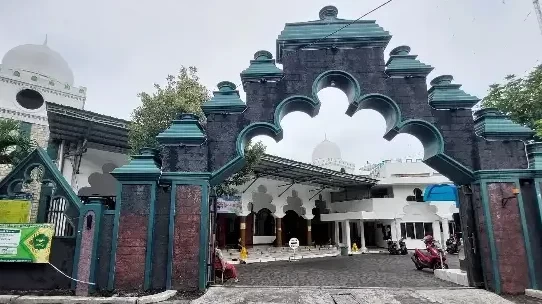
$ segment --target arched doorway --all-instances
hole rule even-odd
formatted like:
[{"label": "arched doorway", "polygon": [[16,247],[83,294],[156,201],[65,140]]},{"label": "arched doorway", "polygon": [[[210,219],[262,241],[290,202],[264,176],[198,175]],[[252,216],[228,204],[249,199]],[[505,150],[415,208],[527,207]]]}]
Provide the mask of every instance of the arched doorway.
[{"label": "arched doorway", "polygon": [[297,238],[301,244],[306,244],[306,221],[293,210],[288,210],[282,221],[283,237],[283,241],[286,245],[291,238]]},{"label": "arched doorway", "polygon": [[275,236],[275,220],[270,209],[264,208],[260,210],[255,214],[255,221],[254,236]]}]

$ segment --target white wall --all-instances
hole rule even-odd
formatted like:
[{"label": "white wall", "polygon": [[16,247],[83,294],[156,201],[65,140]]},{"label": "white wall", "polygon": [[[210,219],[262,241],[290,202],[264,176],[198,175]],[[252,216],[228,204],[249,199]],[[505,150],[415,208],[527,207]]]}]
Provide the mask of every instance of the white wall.
[{"label": "white wall", "polygon": [[22,107],[16,100],[16,96],[18,92],[24,89],[31,89],[40,93],[46,102],[50,102],[81,109],[83,108],[86,100],[86,88],[82,87],[75,87],[65,88],[65,84],[53,81],[54,85],[50,84],[51,79],[39,75],[36,82],[30,78],[37,75],[23,71],[18,71],[21,75],[17,77],[12,74],[16,71],[6,68],[0,67],[0,117],[10,118],[31,123],[47,124],[46,118],[47,116],[45,102],[40,108],[33,110]]},{"label": "white wall", "polygon": [[[79,170],[79,174],[77,174],[72,185],[76,194],[82,187],[89,187],[88,177],[93,173],[102,173],[102,167],[106,164],[112,163],[118,167],[125,165],[129,162],[129,156],[124,154],[110,152],[93,149],[88,149],[86,153],[84,153]],[[73,164],[71,160],[66,160],[63,173],[69,183],[71,179],[71,172]]]}]

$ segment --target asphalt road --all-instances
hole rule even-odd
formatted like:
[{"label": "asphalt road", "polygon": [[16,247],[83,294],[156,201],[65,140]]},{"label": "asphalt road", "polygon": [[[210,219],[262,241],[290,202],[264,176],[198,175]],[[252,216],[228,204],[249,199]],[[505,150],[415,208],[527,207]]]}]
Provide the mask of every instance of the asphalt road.
[{"label": "asphalt road", "polygon": [[[300,260],[295,262],[274,262],[237,265],[240,281],[237,285],[256,286],[325,286],[348,287],[392,287],[396,288],[407,287],[422,287],[426,288],[445,287],[458,287],[458,285],[435,278],[431,270],[416,270],[409,254],[404,256],[383,254],[366,254],[342,257],[344,256]],[[459,268],[459,263],[457,255],[450,255],[448,259],[449,268]],[[229,281],[225,285],[231,285],[236,283]]]}]

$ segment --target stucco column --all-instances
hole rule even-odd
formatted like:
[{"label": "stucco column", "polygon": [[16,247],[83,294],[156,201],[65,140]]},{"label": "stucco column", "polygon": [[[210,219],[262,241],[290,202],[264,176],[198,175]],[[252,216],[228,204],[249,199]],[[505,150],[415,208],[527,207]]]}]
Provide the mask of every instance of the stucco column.
[{"label": "stucco column", "polygon": [[282,238],[282,218],[276,217],[275,220],[275,224],[276,232],[275,230],[276,236],[276,246],[278,247],[282,247],[283,243]]},{"label": "stucco column", "polygon": [[442,218],[443,236],[442,240],[444,241],[442,242],[446,242],[446,240],[450,237],[449,226],[449,222],[447,218]]},{"label": "stucco column", "polygon": [[350,227],[350,222],[349,220],[345,220],[344,223],[344,234],[345,238],[344,239],[345,241],[345,245],[348,246],[348,252],[351,253],[351,244]]},{"label": "stucco column", "polygon": [[432,224],[433,233],[433,237],[434,241],[438,241],[442,247],[443,244],[442,243],[441,237],[440,226],[440,222],[438,221],[434,221]]},{"label": "stucco column", "polygon": [[310,246],[312,245],[312,231],[311,219],[307,219],[307,245]]},{"label": "stucco column", "polygon": [[246,246],[246,216],[239,216],[240,222],[240,230],[241,246],[244,247]]},{"label": "stucco column", "polygon": [[339,221],[334,221],[334,241],[335,245],[338,245],[340,242],[339,229],[340,231],[339,225],[340,225]]},{"label": "stucco column", "polygon": [[359,223],[360,239],[360,248],[361,252],[367,252],[366,244],[365,243],[364,226],[364,221],[362,220],[361,219]]}]

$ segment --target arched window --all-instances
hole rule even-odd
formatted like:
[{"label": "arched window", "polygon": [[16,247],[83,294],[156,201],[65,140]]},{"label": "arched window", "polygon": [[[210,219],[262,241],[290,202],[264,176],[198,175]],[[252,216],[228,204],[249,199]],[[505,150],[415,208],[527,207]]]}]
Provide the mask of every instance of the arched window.
[{"label": "arched window", "polygon": [[265,208],[260,210],[256,213],[255,226],[255,236],[275,236],[275,220],[270,210]]}]

